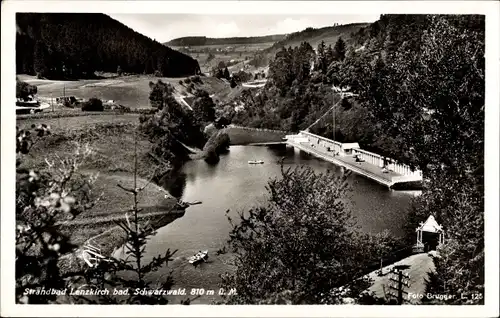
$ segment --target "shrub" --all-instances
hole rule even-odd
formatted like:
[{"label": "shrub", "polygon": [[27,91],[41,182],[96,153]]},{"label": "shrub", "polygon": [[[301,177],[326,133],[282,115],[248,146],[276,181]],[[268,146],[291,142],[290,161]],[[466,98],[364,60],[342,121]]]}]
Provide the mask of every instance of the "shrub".
[{"label": "shrub", "polygon": [[182,85],[183,85],[183,81],[181,80],[179,80],[179,84]]},{"label": "shrub", "polygon": [[192,104],[192,107],[194,115],[200,122],[213,122],[215,119],[215,105],[212,99],[206,91],[201,90],[197,90],[195,93],[196,98]]},{"label": "shrub", "polygon": [[217,155],[222,153],[227,152],[228,149],[230,145],[230,139],[228,134],[220,131],[218,133],[214,133],[209,139],[205,145],[204,149],[207,153],[207,154],[212,151],[214,151]]},{"label": "shrub", "polygon": [[154,76],[157,77],[162,77],[163,75],[163,73],[161,71],[157,70],[154,72]]},{"label": "shrub", "polygon": [[104,107],[102,101],[99,99],[94,97],[83,103],[82,107],[82,111],[103,111],[104,109]]},{"label": "shrub", "polygon": [[169,83],[165,83],[158,79],[157,83],[149,82],[149,86],[151,90],[149,97],[151,107],[155,108],[162,109],[165,103],[165,97],[172,98],[172,94],[175,88]]},{"label": "shrub", "polygon": [[215,124],[216,128],[220,129],[224,128],[230,124],[231,122],[231,120],[223,116],[221,116],[216,122]]},{"label": "shrub", "polygon": [[233,79],[231,79],[230,86],[231,88],[235,88],[237,85],[236,81]]},{"label": "shrub", "polygon": [[192,77],[191,80],[192,82],[196,83],[203,84],[203,83],[200,76],[198,75],[196,75]]},{"label": "shrub", "polygon": [[16,97],[18,98],[27,99],[30,95],[34,95],[37,94],[37,86],[32,85],[22,81],[16,78]]},{"label": "shrub", "polygon": [[218,154],[216,153],[214,149],[209,149],[211,150],[208,150],[204,160],[208,163],[211,164],[215,164],[219,162],[220,158]]},{"label": "shrub", "polygon": [[191,79],[189,78],[187,78],[183,81],[187,84],[190,84],[191,83]]},{"label": "shrub", "polygon": [[348,110],[352,108],[352,104],[351,103],[347,98],[343,98],[341,102],[341,106],[344,110]]}]

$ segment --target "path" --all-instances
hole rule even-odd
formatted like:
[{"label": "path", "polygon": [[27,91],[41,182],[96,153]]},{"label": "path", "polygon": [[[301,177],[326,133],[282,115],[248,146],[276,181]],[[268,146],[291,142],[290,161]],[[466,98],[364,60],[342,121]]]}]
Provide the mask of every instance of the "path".
[{"label": "path", "polygon": [[263,80],[256,80],[251,82],[245,83],[242,84],[243,87],[248,88],[260,88],[265,86],[267,81],[267,79]]},{"label": "path", "polygon": [[383,268],[383,276],[378,276],[378,270],[366,275],[373,280],[373,285],[367,290],[370,292],[374,292],[377,297],[384,298],[388,295],[390,289],[389,286],[391,273],[389,274],[394,266],[399,265],[406,265],[410,266],[409,269],[402,271],[410,275],[410,287],[404,289],[407,293],[403,295],[405,303],[416,304],[421,303],[421,300],[408,296],[417,295],[423,295],[425,292],[425,282],[428,277],[428,273],[435,270],[434,262],[431,255],[435,255],[435,251],[431,251],[430,253],[422,253],[413,255]]},{"label": "path", "polygon": [[182,105],[189,109],[189,110],[193,110],[191,106],[184,100],[184,96],[185,97],[187,96],[178,95],[174,94],[174,98]]}]

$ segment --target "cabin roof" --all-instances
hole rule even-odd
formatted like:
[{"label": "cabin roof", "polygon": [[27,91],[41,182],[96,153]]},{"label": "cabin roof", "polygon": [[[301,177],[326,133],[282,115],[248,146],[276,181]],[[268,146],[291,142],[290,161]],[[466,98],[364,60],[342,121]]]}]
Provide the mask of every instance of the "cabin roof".
[{"label": "cabin roof", "polygon": [[434,217],[431,214],[425,222],[421,222],[419,228],[418,226],[417,231],[421,231],[428,232],[437,233],[442,231],[442,226],[438,224]]},{"label": "cabin roof", "polygon": [[360,148],[359,144],[357,143],[342,143],[342,149],[348,150],[349,149],[356,149]]}]

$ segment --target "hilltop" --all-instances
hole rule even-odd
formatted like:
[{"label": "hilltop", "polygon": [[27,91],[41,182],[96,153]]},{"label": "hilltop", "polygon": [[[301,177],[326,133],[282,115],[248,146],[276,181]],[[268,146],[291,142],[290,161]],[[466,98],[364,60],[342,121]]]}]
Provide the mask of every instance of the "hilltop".
[{"label": "hilltop", "polygon": [[135,31],[104,14],[92,13],[17,13],[16,18],[17,29],[16,40],[16,70],[18,74],[25,74],[36,75],[41,78],[54,79],[87,79],[95,77],[95,71],[141,74],[152,74],[165,77],[176,77],[194,75],[199,71],[199,66],[197,61],[189,56],[165,46]]},{"label": "hilltop", "polygon": [[277,42],[271,47],[263,51],[268,52],[273,52],[280,49],[282,47],[294,47],[300,45],[301,42],[308,42],[312,47],[316,47],[321,41],[325,41],[325,45],[334,45],[338,38],[340,37],[348,43],[359,30],[363,28],[368,27],[371,23],[352,23],[354,24],[339,25],[320,28],[307,28],[302,31],[292,33],[288,35],[283,39]]},{"label": "hilltop", "polygon": [[260,36],[250,37],[242,37],[220,38],[209,38],[204,36],[200,36],[184,37],[174,39],[168,42],[164,43],[164,45],[171,46],[194,46],[217,45],[226,45],[257,44],[262,43],[275,42],[283,40],[287,36],[284,34],[277,34],[275,35]]},{"label": "hilltop", "polygon": [[307,28],[302,31],[292,33],[288,35],[283,39],[275,43],[269,47],[256,54],[249,64],[253,65],[257,67],[261,66],[265,66],[269,64],[270,59],[274,58],[275,53],[284,47],[297,47],[303,42],[308,42],[314,49],[323,41],[326,46],[334,46],[336,41],[341,37],[348,45],[358,40],[357,36],[360,30],[368,28],[371,24],[369,23],[354,23],[352,24],[331,26],[315,29],[317,28]]}]

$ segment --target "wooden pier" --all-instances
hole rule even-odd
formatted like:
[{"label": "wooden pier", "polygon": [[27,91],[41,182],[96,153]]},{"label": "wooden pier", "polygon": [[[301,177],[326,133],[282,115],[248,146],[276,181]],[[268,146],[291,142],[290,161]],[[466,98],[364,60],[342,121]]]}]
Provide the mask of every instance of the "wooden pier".
[{"label": "wooden pier", "polygon": [[[308,132],[301,132],[297,135],[290,135],[286,136],[286,144],[309,154],[364,176],[390,188],[404,187],[407,189],[420,189],[423,180],[421,171],[413,171],[408,166],[396,162],[388,158],[360,149],[356,143],[344,144],[330,140],[326,138],[312,134]],[[356,161],[355,155],[363,159],[363,162]]]}]

